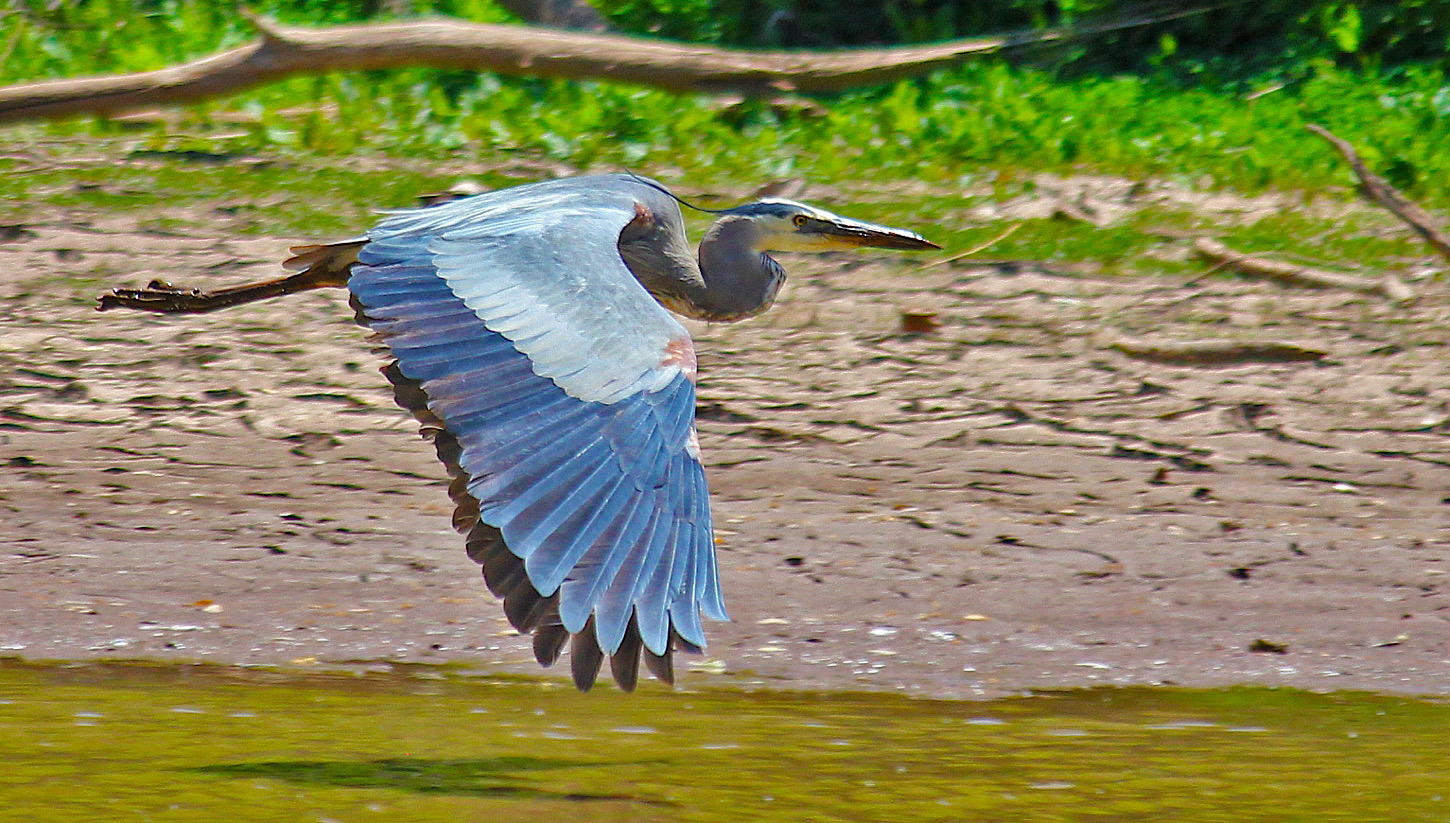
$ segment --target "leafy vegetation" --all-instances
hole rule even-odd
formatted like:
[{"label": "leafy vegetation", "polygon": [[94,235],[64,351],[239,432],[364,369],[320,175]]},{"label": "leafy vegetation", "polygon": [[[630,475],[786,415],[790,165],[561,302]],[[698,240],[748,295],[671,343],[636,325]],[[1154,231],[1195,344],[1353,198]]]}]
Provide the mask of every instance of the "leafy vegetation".
[{"label": "leafy vegetation", "polygon": [[[1424,65],[1380,71],[1314,58],[1258,80],[1213,80],[1209,71],[1187,86],[1181,73],[1101,75],[991,61],[975,62],[916,81],[838,95],[801,107],[678,95],[613,83],[534,80],[421,69],[296,78],[224,99],[145,118],[34,124],[0,128],[0,147],[59,158],[83,143],[128,160],[50,171],[0,159],[0,214],[18,214],[38,203],[172,203],[175,198],[216,199],[218,191],[251,199],[226,214],[235,230],[322,234],[366,224],[370,208],[407,205],[418,191],[442,188],[460,176],[532,163],[581,170],[635,169],[705,190],[734,190],[741,182],[800,175],[845,197],[889,200],[881,206],[914,226],[924,217],[959,227],[967,191],[989,190],[1000,200],[1020,195],[1038,172],[1164,179],[1190,189],[1307,190],[1348,197],[1353,179],[1341,160],[1302,125],[1319,122],[1357,145],[1373,168],[1431,207],[1450,207],[1450,93],[1442,71]],[[79,5],[24,1],[0,25],[0,82],[153,68],[213,52],[253,37],[244,18],[215,0],[97,0]],[[1001,253],[1121,259],[1139,256],[1152,241],[1146,226],[1121,226],[1109,233],[1045,225],[1002,242]],[[296,23],[340,23],[377,12],[367,1],[265,0],[257,10]],[[439,0],[429,7],[483,22],[508,17],[486,0]],[[1385,18],[1374,3],[1360,4],[1358,33],[1340,32],[1340,46],[1368,44]],[[663,14],[663,0],[612,1],[600,4],[616,15]],[[997,232],[962,227],[949,239],[970,247]],[[718,0],[677,0],[677,13],[702,14]],[[1322,26],[1336,13],[1342,25],[1348,11],[1321,2]],[[1401,4],[1434,17],[1444,3]],[[1060,4],[1065,10],[1083,14],[1108,4]],[[1397,239],[1380,251],[1406,254]],[[1314,227],[1295,224],[1297,237]]]},{"label": "leafy vegetation", "polygon": [[1441,203],[1450,197],[1450,156],[1440,150],[1450,136],[1450,95],[1439,72],[1409,69],[1392,78],[1376,78],[1324,65],[1311,77],[1251,99],[1233,89],[1177,89],[1132,76],[1057,81],[1042,71],[991,64],[973,64],[923,80],[842,95],[821,110],[781,111],[761,103],[728,104],[616,84],[502,80],[488,75],[453,85],[422,70],[298,78],[230,99],[190,108],[176,124],[150,128],[103,120],[9,129],[10,141],[38,134],[129,135],[140,149],[255,154],[396,155],[442,159],[518,152],[583,168],[675,166],[703,178],[805,175],[821,180],[850,179],[868,168],[874,177],[945,183],[986,172],[1024,168],[1168,177],[1238,189],[1343,187],[1351,177],[1326,145],[1302,129],[1304,122],[1320,122],[1360,146],[1368,160],[1399,187]]},{"label": "leafy vegetation", "polygon": [[[1450,61],[1450,0],[1219,0],[1219,6],[1152,25],[1078,39],[1067,45],[1031,50],[1022,57],[1030,64],[1064,69],[1075,75],[1129,72],[1195,82],[1205,79],[1242,81],[1269,76],[1299,78],[1314,60],[1374,71],[1414,65],[1445,67]],[[968,3],[953,0],[866,0],[853,4],[851,15],[841,14],[838,0],[592,0],[619,30],[685,40],[757,47],[818,48],[937,40],[1043,27],[1145,17],[1215,2],[1123,0],[1002,0]],[[209,0],[89,0],[83,3],[11,0],[0,20],[0,70],[11,76],[21,67],[32,77],[91,71],[129,70],[141,64],[172,61],[242,41],[250,31],[234,4]],[[513,19],[510,13],[488,0],[254,0],[247,8],[294,23],[335,24],[382,18],[401,10],[491,23]]]},{"label": "leafy vegetation", "polygon": [[[1033,51],[1029,59],[1067,68],[1077,75],[1126,71],[1191,78],[1205,76],[1230,79],[1272,74],[1295,75],[1308,60],[1330,60],[1344,67],[1379,68],[1425,63],[1444,67],[1450,54],[1450,3],[1445,0],[1230,0],[1204,13],[1188,15],[1150,26],[1096,36],[1067,47]],[[1148,3],[1143,0],[1017,0],[993,2],[959,2],[955,0],[879,0],[852,4],[852,14],[842,15],[838,0],[596,0],[596,4],[623,28],[694,40],[761,46],[820,47],[934,40],[1117,18],[1133,18],[1213,3],[1173,2]]]}]

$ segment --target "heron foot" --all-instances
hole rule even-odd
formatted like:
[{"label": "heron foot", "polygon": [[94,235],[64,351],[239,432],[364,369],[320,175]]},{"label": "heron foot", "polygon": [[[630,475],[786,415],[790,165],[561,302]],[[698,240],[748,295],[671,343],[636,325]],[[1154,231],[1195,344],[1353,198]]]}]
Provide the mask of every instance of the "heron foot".
[{"label": "heron foot", "polygon": [[137,289],[118,288],[99,296],[97,309],[102,311],[117,307],[162,313],[203,313],[265,299],[317,288],[346,286],[350,265],[335,270],[324,266],[314,267],[289,276],[261,282],[223,288],[211,291],[178,287],[159,279],[151,281],[145,288]]},{"label": "heron foot", "polygon": [[146,287],[138,289],[118,288],[98,297],[97,311],[104,311],[115,307],[166,313],[208,311],[215,298],[210,294],[199,289],[180,288],[160,279],[153,279]]}]

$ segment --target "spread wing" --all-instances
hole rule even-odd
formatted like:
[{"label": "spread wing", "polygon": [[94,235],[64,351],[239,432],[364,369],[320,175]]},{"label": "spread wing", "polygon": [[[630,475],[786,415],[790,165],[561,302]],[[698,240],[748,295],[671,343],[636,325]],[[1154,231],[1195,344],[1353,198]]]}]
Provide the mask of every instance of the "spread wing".
[{"label": "spread wing", "polygon": [[554,181],[515,188],[392,216],[371,233],[348,282],[361,318],[379,333],[397,362],[386,370],[400,403],[420,418],[454,477],[455,525],[468,533],[468,548],[517,629],[534,633],[536,657],[548,666],[572,635],[571,662],[576,684],[588,689],[607,654],[620,685],[632,688],[640,652],[654,673],[669,681],[672,648],[699,650],[705,642],[699,614],[723,620],[706,486],[694,435],[693,349],[685,329],[647,293],[626,267],[616,245],[623,228],[657,202],[653,189],[629,178],[611,176]]}]

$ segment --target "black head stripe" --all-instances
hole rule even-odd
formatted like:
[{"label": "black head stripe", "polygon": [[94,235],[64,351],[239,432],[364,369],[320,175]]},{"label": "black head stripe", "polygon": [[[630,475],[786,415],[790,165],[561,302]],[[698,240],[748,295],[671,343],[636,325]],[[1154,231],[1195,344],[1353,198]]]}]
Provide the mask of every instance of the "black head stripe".
[{"label": "black head stripe", "polygon": [[777,217],[783,219],[788,219],[803,212],[802,206],[793,203],[774,201],[759,201],[745,204],[725,211],[730,214],[751,217]]}]

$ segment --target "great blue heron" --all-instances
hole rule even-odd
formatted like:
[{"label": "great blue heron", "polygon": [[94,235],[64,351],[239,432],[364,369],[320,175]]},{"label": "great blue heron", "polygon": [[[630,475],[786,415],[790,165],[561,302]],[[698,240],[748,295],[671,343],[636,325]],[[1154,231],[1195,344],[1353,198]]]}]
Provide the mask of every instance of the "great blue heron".
[{"label": "great blue heron", "polygon": [[337,243],[293,248],[291,277],[211,292],[178,289],[158,280],[145,289],[118,289],[100,298],[100,308],[123,307],[166,312],[202,312],[311,288],[347,286],[359,321],[377,331],[395,359],[384,368],[398,403],[418,419],[452,477],[453,522],[514,627],[532,635],[537,661],[550,666],[570,640],[572,679],[582,691],[591,687],[607,655],[615,681],[627,692],[636,685],[640,656],[659,680],[673,682],[672,650],[700,651],[706,645],[699,615],[728,620],[721,600],[707,492],[693,420],[696,358],[688,331],[665,310],[708,321],[735,321],[768,309],[786,275],[767,251],[812,251],[867,246],[906,250],[939,248],[915,233],[859,222],[789,200],[767,199],[722,211],[692,256],[678,202],[660,183],[620,174],[539,182],[391,215],[365,236]]}]

